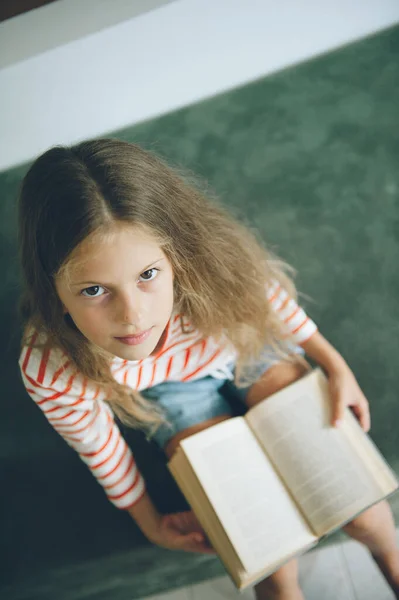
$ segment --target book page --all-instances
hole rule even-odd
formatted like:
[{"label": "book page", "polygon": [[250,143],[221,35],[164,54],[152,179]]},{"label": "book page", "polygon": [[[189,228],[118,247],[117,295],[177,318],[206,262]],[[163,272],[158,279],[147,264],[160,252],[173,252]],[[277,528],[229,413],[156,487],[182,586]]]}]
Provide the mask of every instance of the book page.
[{"label": "book page", "polygon": [[209,540],[221,559],[226,569],[229,573],[238,587],[247,579],[247,575],[243,566],[236,552],[220,522],[191,465],[188,461],[181,448],[179,448],[168,463],[168,467],[197,517]]},{"label": "book page", "polygon": [[270,463],[261,447],[243,418],[234,418],[219,424],[183,440],[180,445],[211,503],[238,556],[246,571],[250,573],[265,567],[267,563],[282,559],[314,542],[316,538],[310,531],[308,525]]},{"label": "book page", "polygon": [[[343,425],[339,429],[330,426],[330,403],[327,380],[320,370],[316,371],[256,406],[245,417],[259,439],[312,526],[315,533],[320,536],[339,526],[393,490],[383,489],[368,465],[366,457],[359,452],[352,436],[347,433],[353,429],[353,417],[348,408]],[[374,461],[378,461],[381,469],[387,469],[386,463],[375,449]],[[355,424],[361,436],[365,436],[364,432]]]}]

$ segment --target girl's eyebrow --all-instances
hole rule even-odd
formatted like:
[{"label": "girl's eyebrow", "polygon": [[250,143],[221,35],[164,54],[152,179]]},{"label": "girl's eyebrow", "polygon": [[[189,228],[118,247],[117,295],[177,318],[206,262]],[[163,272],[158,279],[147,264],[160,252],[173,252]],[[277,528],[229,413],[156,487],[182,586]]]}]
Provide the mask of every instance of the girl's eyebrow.
[{"label": "girl's eyebrow", "polygon": [[[163,256],[162,258],[157,259],[139,271],[139,275],[152,267],[158,263],[164,260]],[[92,285],[95,280],[90,280],[92,281],[87,281],[70,283],[70,287],[74,287],[91,284]],[[105,287],[112,287],[112,284],[108,284],[104,282],[96,281],[96,285],[98,284]]]}]

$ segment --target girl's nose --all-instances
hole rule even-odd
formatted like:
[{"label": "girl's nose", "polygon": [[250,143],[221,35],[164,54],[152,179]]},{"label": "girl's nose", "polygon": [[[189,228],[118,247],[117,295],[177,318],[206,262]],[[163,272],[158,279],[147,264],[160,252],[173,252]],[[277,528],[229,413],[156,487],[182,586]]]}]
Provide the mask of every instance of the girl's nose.
[{"label": "girl's nose", "polygon": [[143,309],[142,304],[138,296],[133,294],[129,294],[121,298],[120,305],[119,314],[119,318],[123,323],[133,325],[139,329],[143,325],[142,321],[143,313]]}]

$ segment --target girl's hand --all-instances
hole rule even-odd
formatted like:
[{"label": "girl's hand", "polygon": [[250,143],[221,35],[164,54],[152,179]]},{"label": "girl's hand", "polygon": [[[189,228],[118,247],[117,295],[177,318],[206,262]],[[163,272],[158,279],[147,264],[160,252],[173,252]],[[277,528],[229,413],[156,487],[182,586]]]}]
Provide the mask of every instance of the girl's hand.
[{"label": "girl's hand", "polygon": [[339,369],[328,373],[328,375],[333,404],[332,413],[332,425],[338,426],[343,419],[344,415],[345,407],[350,407],[358,419],[363,430],[368,433],[370,426],[370,415],[368,402],[358,384],[353,373],[347,365],[343,364]]},{"label": "girl's hand", "polygon": [[200,525],[192,511],[183,512],[165,515],[161,516],[160,522],[157,530],[150,538],[152,542],[160,546],[175,550],[182,550],[190,552],[195,552],[211,554],[215,554],[215,551],[208,541]]},{"label": "girl's hand", "polygon": [[332,424],[337,426],[344,416],[345,407],[351,407],[354,413],[358,419],[364,431],[369,431],[370,427],[370,416],[368,403],[356,380],[354,375],[345,361],[338,351],[317,331],[308,340],[302,344],[306,354],[322,367],[328,375],[333,404],[332,411]]}]

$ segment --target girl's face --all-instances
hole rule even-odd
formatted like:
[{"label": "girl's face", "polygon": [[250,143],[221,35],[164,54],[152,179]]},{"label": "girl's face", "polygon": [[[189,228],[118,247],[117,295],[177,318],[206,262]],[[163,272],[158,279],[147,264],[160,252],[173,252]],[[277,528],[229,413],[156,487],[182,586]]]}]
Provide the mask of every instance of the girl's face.
[{"label": "girl's face", "polygon": [[83,242],[78,249],[76,263],[68,269],[68,275],[64,274],[57,278],[56,283],[57,292],[65,309],[81,332],[88,340],[111,354],[127,360],[140,360],[149,356],[162,342],[162,335],[171,316],[173,308],[173,274],[171,264],[154,238],[140,229],[127,224],[116,224],[112,233],[104,237]]}]

